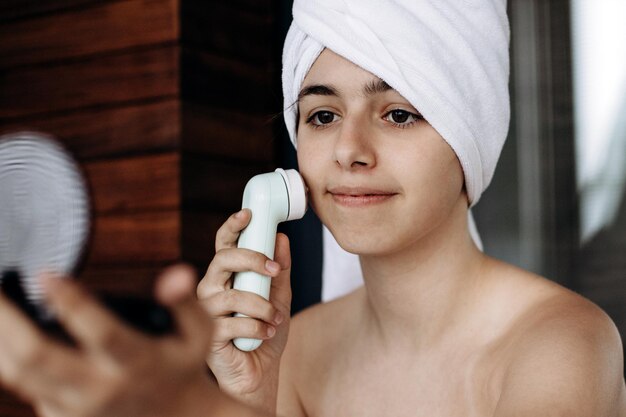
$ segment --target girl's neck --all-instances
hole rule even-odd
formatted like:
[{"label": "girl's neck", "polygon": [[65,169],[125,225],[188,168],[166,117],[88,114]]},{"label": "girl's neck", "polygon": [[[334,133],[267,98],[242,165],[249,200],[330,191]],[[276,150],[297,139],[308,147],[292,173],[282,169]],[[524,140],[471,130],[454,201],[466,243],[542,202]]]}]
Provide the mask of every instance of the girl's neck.
[{"label": "girl's neck", "polygon": [[471,239],[467,225],[467,209],[464,203],[458,205],[450,217],[413,245],[405,250],[388,255],[378,257],[370,256],[361,258],[366,290],[366,298],[364,319],[367,323],[367,328],[379,334],[383,347],[403,345],[412,351],[433,346],[458,329],[459,323],[467,320],[483,285],[484,275],[481,271],[487,257],[479,251]]}]

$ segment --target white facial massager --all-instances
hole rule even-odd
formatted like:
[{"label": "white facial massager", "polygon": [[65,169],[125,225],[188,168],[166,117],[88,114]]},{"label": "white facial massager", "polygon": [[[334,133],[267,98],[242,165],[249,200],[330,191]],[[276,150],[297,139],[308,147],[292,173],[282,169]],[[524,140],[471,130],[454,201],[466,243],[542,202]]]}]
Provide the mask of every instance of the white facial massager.
[{"label": "white facial massager", "polygon": [[[279,168],[274,172],[257,175],[249,180],[244,190],[242,208],[249,208],[252,214],[250,222],[240,235],[237,247],[249,249],[262,253],[273,260],[276,238],[277,226],[280,222],[303,218],[307,207],[306,187],[302,178],[296,170],[284,170]],[[251,271],[235,273],[233,288],[237,290],[252,292],[257,294],[269,301],[271,278]],[[237,348],[243,351],[253,351],[261,345],[262,341],[257,339],[243,338],[235,338],[234,343]],[[246,317],[236,312],[235,317]]]}]

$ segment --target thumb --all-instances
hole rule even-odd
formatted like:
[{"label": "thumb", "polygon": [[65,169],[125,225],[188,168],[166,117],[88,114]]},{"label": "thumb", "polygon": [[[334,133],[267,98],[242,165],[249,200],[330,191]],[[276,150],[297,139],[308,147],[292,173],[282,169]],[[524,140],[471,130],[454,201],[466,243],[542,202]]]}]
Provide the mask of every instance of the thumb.
[{"label": "thumb", "polygon": [[291,271],[291,260],[290,245],[288,237],[282,233],[278,233],[276,237],[275,255],[274,260],[281,265],[281,271],[272,280],[270,295],[270,300],[276,307],[284,310],[283,313],[290,313],[291,301],[292,296],[290,279]]},{"label": "thumb", "polygon": [[158,301],[169,309],[173,316],[177,326],[177,329],[181,336],[186,337],[202,332],[208,333],[210,324],[210,320],[204,310],[197,301],[195,288],[196,286],[196,279],[195,272],[190,266],[181,264],[167,268],[158,278],[155,287],[155,296]]}]

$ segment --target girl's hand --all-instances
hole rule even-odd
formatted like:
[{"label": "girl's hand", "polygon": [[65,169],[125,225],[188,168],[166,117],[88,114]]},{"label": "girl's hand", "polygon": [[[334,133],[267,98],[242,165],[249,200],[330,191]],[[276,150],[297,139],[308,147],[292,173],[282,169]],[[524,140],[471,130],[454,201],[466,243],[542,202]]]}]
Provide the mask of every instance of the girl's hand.
[{"label": "girl's hand", "polygon": [[[278,380],[279,361],[286,344],[289,325],[291,296],[290,279],[291,262],[288,237],[282,233],[277,235],[274,261],[255,251],[237,248],[237,241],[241,231],[247,226],[251,217],[250,210],[244,209],[230,217],[216,233],[216,254],[208,268],[207,273],[198,286],[197,292],[199,298],[213,320],[214,333],[207,362],[217,379],[221,389],[250,405],[262,408],[271,413],[275,411]],[[233,272],[254,271],[272,278],[269,302],[257,294],[231,289]],[[231,340],[238,337],[264,339],[262,346],[251,352],[242,352],[235,347]],[[249,317],[232,317],[233,312],[242,313]]]},{"label": "girl's hand", "polygon": [[71,279],[49,277],[44,280],[48,301],[60,322],[78,344],[74,347],[59,342],[46,335],[0,293],[0,382],[32,405],[41,417],[97,417],[186,416],[211,415],[225,399],[208,377],[204,362],[210,341],[210,319],[194,297],[195,280],[190,268],[179,266],[171,268],[159,278],[156,288],[157,300],[169,308],[177,325],[177,333],[157,338],[151,337],[124,325]]}]

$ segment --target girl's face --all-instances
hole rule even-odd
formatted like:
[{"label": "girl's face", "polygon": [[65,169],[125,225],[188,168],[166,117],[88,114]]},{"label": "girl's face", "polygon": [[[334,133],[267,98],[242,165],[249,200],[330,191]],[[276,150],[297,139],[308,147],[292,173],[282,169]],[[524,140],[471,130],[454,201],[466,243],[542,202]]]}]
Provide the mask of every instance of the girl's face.
[{"label": "girl's face", "polygon": [[299,98],[298,143],[298,159],[300,170],[309,188],[312,208],[346,251],[363,255],[385,255],[409,248],[429,233],[435,233],[461,199],[466,204],[461,166],[452,149],[409,102],[379,78],[326,49],[320,55],[304,80]]}]

